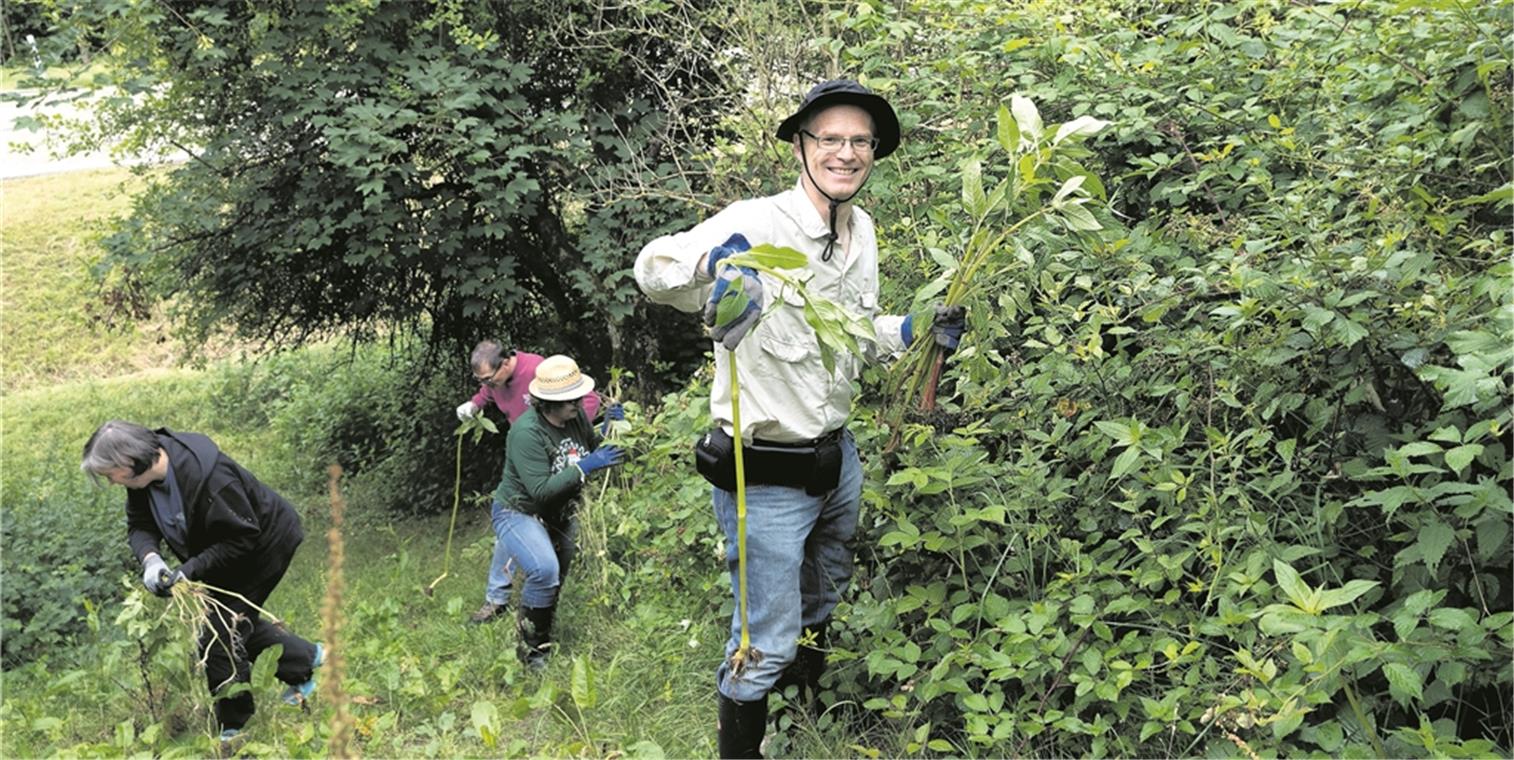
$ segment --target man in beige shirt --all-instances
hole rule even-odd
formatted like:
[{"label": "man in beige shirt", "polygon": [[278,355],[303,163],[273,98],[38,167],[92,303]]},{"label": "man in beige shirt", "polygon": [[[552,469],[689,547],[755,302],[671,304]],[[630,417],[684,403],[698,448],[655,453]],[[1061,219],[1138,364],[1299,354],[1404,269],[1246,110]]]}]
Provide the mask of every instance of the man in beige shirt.
[{"label": "man in beige shirt", "polygon": [[[878,250],[871,216],[851,203],[870,175],[875,161],[892,153],[901,141],[898,119],[887,101],[854,81],[834,80],[817,85],[776,131],[778,139],[791,143],[800,171],[796,187],[774,196],[738,201],[689,230],[655,239],[641,250],[635,265],[636,282],[653,301],[691,312],[703,309],[718,347],[710,410],[717,425],[698,445],[700,471],[712,483],[715,514],[726,536],[733,591],[738,588],[732,439],[743,441],[747,482],[748,619],[752,646],[761,655],[735,673],[727,663],[740,642],[740,615],[734,613],[726,660],[717,669],[720,709],[719,749],[722,757],[757,757],[765,727],[767,692],[790,683],[813,690],[825,665],[825,638],[830,616],[851,578],[853,559],[847,543],[855,533],[863,477],[854,441],[845,428],[862,360],[900,353],[915,336],[911,317],[878,314]],[[877,340],[862,347],[865,356],[837,355],[833,372],[824,367],[815,333],[804,320],[802,299],[770,277],[719,263],[726,257],[760,243],[793,248],[807,255],[807,291],[873,321]],[[752,303],[736,317],[719,324],[714,305],[738,273]],[[964,326],[960,318],[937,321],[928,329],[942,345],[954,348]],[[728,362],[737,357],[743,430],[733,430]],[[783,299],[769,309],[767,297]]]}]

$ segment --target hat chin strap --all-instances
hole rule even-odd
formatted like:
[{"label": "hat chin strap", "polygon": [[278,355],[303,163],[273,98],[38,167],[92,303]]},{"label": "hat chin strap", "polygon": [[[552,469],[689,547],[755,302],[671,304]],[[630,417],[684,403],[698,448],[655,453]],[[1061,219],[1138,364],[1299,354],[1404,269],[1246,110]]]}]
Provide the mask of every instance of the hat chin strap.
[{"label": "hat chin strap", "polygon": [[822,261],[828,262],[833,258],[835,246],[838,239],[837,226],[837,213],[839,205],[851,201],[871,177],[871,169],[863,181],[853,193],[839,199],[832,196],[822,189],[814,178],[809,168],[807,156],[805,153],[803,136],[800,136],[800,143],[802,164],[811,184],[828,202],[828,219],[829,235],[826,248],[822,254]]}]

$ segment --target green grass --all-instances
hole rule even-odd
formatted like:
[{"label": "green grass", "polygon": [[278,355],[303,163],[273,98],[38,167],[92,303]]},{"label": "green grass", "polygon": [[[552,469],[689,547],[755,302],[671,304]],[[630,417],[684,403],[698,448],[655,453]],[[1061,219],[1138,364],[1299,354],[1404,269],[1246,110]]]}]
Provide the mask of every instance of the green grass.
[{"label": "green grass", "polygon": [[77,379],[110,377],[137,370],[172,366],[177,346],[161,319],[110,327],[98,317],[106,313],[90,269],[102,256],[97,240],[108,219],[129,209],[131,193],[141,182],[126,170],[106,170],[41,176],[0,182],[0,320],[0,340],[4,347],[0,373],[6,392]]},{"label": "green grass", "polygon": [[[278,404],[300,390],[289,385],[336,379],[328,369],[344,349],[318,346],[295,353],[296,368],[220,361],[202,369],[175,368],[159,324],[126,335],[95,330],[81,305],[89,302],[92,225],[128,203],[118,188],[134,186],[125,172],[92,172],[5,183],[5,394],[0,397],[0,470],[5,476],[1,522],[47,509],[84,510],[83,519],[59,521],[70,530],[106,531],[124,566],[129,560],[122,524],[120,489],[94,489],[77,469],[83,441],[103,419],[120,418],[208,433],[239,461],[294,502],[303,514],[308,539],[267,607],[303,636],[332,640],[347,657],[344,688],[351,697],[358,752],[368,756],[714,756],[715,750],[714,672],[727,636],[729,596],[713,547],[700,543],[634,547],[617,558],[597,552],[630,521],[648,522],[671,509],[625,477],[585,509],[584,551],[564,586],[556,633],[559,646],[545,674],[530,674],[515,660],[515,627],[507,621],[472,627],[464,619],[480,603],[493,540],[484,508],[464,505],[450,575],[429,599],[420,592],[442,571],[448,515],[406,519],[363,506],[361,482],[346,489],[353,502],[346,532],[344,627],[334,640],[321,632],[319,615],[329,576],[328,499],[310,475],[321,464],[296,446],[291,426],[313,424],[299,405],[281,416]],[[142,649],[120,621],[123,590],[140,596],[133,573],[123,571],[112,581],[116,594],[64,603],[91,625],[82,639],[7,672],[0,698],[0,757],[149,754],[202,756],[214,753],[205,687],[180,658],[173,667],[140,667],[141,657],[185,649],[192,633],[172,620],[152,618],[153,644]],[[288,757],[322,756],[330,730],[331,706],[318,702],[306,711],[279,704],[273,657],[265,654],[254,671],[253,689],[259,705],[243,754]],[[786,749],[801,757],[853,754],[851,738],[836,731],[793,728]],[[5,546],[4,564],[33,563],[67,573],[69,535],[58,535],[56,546]],[[697,552],[701,558],[694,578],[676,577],[683,590],[646,580],[646,568],[660,565],[659,551]],[[711,530],[706,491],[664,466],[655,477],[677,477],[692,537]],[[163,601],[146,598],[147,610],[165,610]]]}]

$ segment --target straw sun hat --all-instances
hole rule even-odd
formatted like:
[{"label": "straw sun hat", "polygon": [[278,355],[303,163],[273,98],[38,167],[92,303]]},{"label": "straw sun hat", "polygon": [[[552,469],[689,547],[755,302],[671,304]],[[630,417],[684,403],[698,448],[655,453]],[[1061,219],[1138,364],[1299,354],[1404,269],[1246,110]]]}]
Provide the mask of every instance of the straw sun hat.
[{"label": "straw sun hat", "polygon": [[532,396],[549,401],[569,401],[582,398],[594,390],[595,382],[592,377],[583,374],[574,360],[566,355],[553,355],[543,360],[537,367],[534,378],[529,385],[529,391]]}]

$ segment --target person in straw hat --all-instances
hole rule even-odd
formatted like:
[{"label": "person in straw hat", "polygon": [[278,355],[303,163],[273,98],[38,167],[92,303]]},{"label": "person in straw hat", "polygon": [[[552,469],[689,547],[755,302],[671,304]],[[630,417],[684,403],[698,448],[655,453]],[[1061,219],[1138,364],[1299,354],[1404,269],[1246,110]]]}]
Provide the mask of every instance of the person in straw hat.
[{"label": "person in straw hat", "polygon": [[[476,345],[468,359],[472,378],[480,384],[478,390],[470,400],[457,407],[456,412],[460,422],[482,413],[487,406],[494,405],[504,415],[508,424],[514,424],[529,408],[529,387],[544,356],[512,348],[502,340],[486,339]],[[505,547],[496,540],[488,571],[483,604],[468,618],[471,624],[482,624],[506,617],[512,589],[512,565]],[[590,393],[581,399],[586,418],[593,420],[602,407],[598,393]],[[625,420],[624,411],[620,404],[613,401],[603,408],[606,420]]]},{"label": "person in straw hat", "polygon": [[530,408],[514,421],[507,436],[507,452],[501,481],[493,495],[492,520],[497,539],[514,567],[519,567],[525,577],[520,596],[518,657],[534,671],[545,667],[550,648],[552,624],[563,577],[575,551],[576,508],[583,485],[594,471],[622,464],[625,454],[616,446],[604,445],[584,412],[582,401],[594,391],[594,379],[582,373],[573,358],[558,354],[542,360],[529,384]]}]

